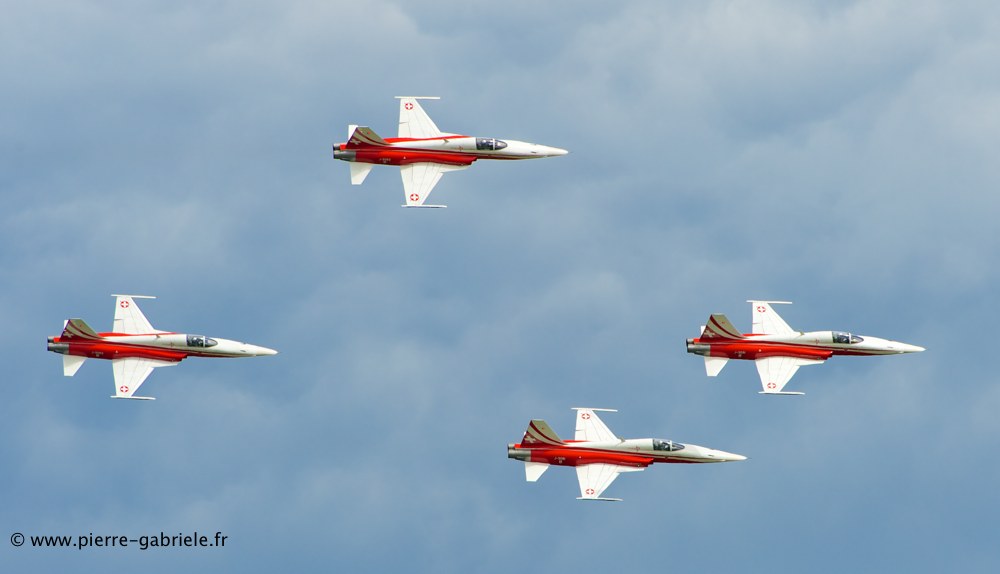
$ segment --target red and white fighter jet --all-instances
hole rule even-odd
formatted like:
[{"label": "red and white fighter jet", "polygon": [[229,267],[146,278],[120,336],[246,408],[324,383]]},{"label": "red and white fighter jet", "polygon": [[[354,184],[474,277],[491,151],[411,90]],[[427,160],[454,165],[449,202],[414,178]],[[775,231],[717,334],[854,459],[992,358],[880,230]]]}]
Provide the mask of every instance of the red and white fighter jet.
[{"label": "red and white fighter jet", "polygon": [[659,439],[622,439],[614,435],[598,416],[597,411],[618,412],[612,409],[574,408],[577,412],[574,440],[561,440],[544,420],[531,420],[520,444],[508,444],[508,458],[524,461],[527,482],[535,482],[551,465],[576,467],[581,495],[577,500],[621,501],[617,498],[602,498],[601,495],[621,473],[641,471],[653,463],[709,463],[747,460],[745,456],[694,445]]},{"label": "red and white fighter jet", "polygon": [[87,358],[111,360],[114,373],[116,394],[110,398],[154,400],[154,398],[134,395],[154,368],[175,365],[189,356],[218,358],[275,355],[277,351],[267,348],[225,339],[155,330],[133,300],[139,298],[152,299],[156,297],[133,295],[113,295],[116,299],[113,332],[97,333],[83,319],[68,319],[60,336],[48,338],[48,350],[64,355],[64,376],[74,376]]},{"label": "red and white fighter jet", "polygon": [[911,353],[924,351],[924,347],[868,336],[862,336],[840,331],[799,332],[792,329],[772,308],[771,304],[791,304],[784,301],[750,301],[753,311],[752,334],[740,334],[723,313],[711,315],[699,338],[687,340],[687,352],[704,356],[707,375],[716,377],[730,359],[755,361],[763,389],[759,394],[784,395],[802,395],[802,392],[786,392],[782,390],[800,366],[821,364],[834,355],[863,356]]},{"label": "red and white fighter jet", "polygon": [[333,145],[333,158],[350,162],[352,185],[361,185],[374,165],[394,165],[400,167],[404,187],[405,207],[447,207],[443,205],[424,204],[431,191],[445,172],[465,169],[478,159],[515,160],[560,156],[569,153],[563,149],[512,140],[470,136],[441,132],[421,107],[419,99],[441,99],[437,97],[397,97],[400,101],[398,137],[384,139],[368,127],[353,125],[348,126],[348,142]]}]

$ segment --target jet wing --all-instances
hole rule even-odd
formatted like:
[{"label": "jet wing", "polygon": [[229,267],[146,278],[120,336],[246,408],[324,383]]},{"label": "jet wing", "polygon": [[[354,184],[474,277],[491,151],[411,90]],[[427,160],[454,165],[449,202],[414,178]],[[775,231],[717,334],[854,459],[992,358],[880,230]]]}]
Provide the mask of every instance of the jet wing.
[{"label": "jet wing", "polygon": [[469,166],[458,166],[427,162],[420,162],[401,166],[401,173],[406,201],[406,207],[445,207],[440,205],[425,205],[424,203],[444,172],[465,169]]},{"label": "jet wing", "polygon": [[112,359],[116,390],[116,395],[111,398],[140,399],[152,400],[152,397],[139,397],[134,394],[153,370],[153,368],[176,365],[178,363],[139,358]]},{"label": "jet wing", "polygon": [[790,302],[780,301],[765,301],[749,300],[752,306],[752,334],[758,334],[781,335],[788,335],[796,333],[774,310],[770,304],[790,304]]},{"label": "jet wing", "polygon": [[574,439],[578,441],[599,442],[617,441],[620,440],[606,425],[596,414],[595,410],[606,410],[615,411],[608,409],[600,409],[576,408],[577,412],[575,434]]},{"label": "jet wing", "polygon": [[808,359],[783,356],[775,356],[755,360],[763,389],[762,394],[804,394],[800,393],[782,392],[784,387],[794,375],[800,366],[823,364],[823,360]]},{"label": "jet wing", "polygon": [[617,498],[602,498],[601,495],[622,472],[642,471],[645,467],[629,467],[610,464],[595,463],[576,467],[581,494],[578,499],[585,500],[622,501]]},{"label": "jet wing", "polygon": [[133,295],[116,295],[115,313],[112,330],[116,333],[129,334],[143,334],[160,333],[164,332],[154,329],[137,305],[134,300],[138,298],[151,299],[156,297]]},{"label": "jet wing", "polygon": [[434,138],[448,135],[441,132],[423,109],[418,100],[423,99],[440,99],[436,97],[414,97],[396,96],[400,101],[398,134],[400,138],[413,138],[417,139]]}]

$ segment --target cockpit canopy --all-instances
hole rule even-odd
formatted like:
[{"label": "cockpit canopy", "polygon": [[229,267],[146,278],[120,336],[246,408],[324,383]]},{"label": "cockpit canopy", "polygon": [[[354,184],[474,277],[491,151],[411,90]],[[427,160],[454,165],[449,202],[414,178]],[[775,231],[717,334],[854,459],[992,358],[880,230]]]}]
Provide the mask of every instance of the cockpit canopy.
[{"label": "cockpit canopy", "polygon": [[657,451],[678,451],[684,449],[685,445],[670,440],[652,439],[653,449]]},{"label": "cockpit canopy", "polygon": [[187,335],[186,342],[188,347],[198,347],[203,348],[215,346],[219,343],[214,339],[199,335]]},{"label": "cockpit canopy", "polygon": [[476,150],[500,150],[507,147],[507,142],[493,138],[484,138],[476,137]]},{"label": "cockpit canopy", "polygon": [[833,342],[841,344],[854,344],[862,342],[863,338],[859,336],[844,332],[838,332],[834,331],[832,334]]}]

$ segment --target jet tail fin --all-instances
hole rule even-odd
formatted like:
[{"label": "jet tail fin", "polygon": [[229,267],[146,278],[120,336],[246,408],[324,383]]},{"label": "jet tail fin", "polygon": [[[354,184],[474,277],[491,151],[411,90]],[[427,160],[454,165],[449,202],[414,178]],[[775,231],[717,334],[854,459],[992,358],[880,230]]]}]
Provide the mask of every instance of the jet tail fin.
[{"label": "jet tail fin", "polygon": [[701,339],[725,339],[738,340],[744,338],[742,334],[736,329],[724,314],[712,314],[704,328],[701,335]]},{"label": "jet tail fin", "polygon": [[565,444],[544,420],[532,419],[529,424],[521,443],[523,447],[530,448],[544,446],[561,446]]},{"label": "jet tail fin", "polygon": [[353,149],[376,146],[381,147],[390,145],[385,140],[370,128],[365,126],[356,126],[352,132],[346,144],[345,149]]},{"label": "jet tail fin", "polygon": [[99,334],[95,331],[82,319],[74,318],[66,321],[60,339],[76,340],[80,339],[89,340],[96,340],[100,339]]}]

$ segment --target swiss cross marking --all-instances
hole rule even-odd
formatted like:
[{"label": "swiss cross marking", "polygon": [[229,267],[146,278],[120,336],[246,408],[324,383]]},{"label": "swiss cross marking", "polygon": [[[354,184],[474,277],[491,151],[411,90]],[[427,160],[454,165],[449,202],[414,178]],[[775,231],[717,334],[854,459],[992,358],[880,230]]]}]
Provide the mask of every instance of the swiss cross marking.
[{"label": "swiss cross marking", "polygon": [[122,385],[119,389],[121,393],[128,393],[129,389],[130,388],[126,385]]},{"label": "swiss cross marking", "polygon": [[127,300],[122,300],[120,303],[120,307],[124,309],[129,307],[129,301]]},{"label": "swiss cross marking", "polygon": [[585,492],[587,495],[592,496],[595,494],[595,490],[591,488],[587,488]]},{"label": "swiss cross marking", "polygon": [[409,102],[408,102],[404,104],[404,108],[407,110],[412,110],[413,108],[413,104]]},{"label": "swiss cross marking", "polygon": [[763,313],[767,310],[766,309],[764,306],[757,306],[756,309],[758,312]]},{"label": "swiss cross marking", "polygon": [[409,197],[410,200],[415,202],[419,200],[420,196],[419,195],[415,193],[411,193]]},{"label": "swiss cross marking", "polygon": [[772,389],[776,388],[776,384],[774,382],[770,382],[766,385],[768,389]]},{"label": "swiss cross marking", "polygon": [[582,413],[581,415],[581,419],[588,420],[592,417],[591,416],[589,413]]}]

